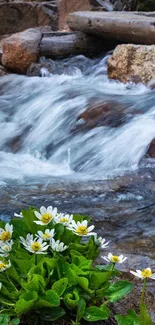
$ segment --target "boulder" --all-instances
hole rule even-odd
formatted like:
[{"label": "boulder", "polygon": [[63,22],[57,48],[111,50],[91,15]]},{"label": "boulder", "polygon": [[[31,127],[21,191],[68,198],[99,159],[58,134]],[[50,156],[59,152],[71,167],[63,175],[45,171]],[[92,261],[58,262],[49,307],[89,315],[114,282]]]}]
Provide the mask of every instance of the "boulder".
[{"label": "boulder", "polygon": [[24,74],[28,71],[27,70],[31,63],[36,62],[38,61],[39,55],[39,46],[41,39],[42,35],[41,32],[35,29],[29,29],[25,31],[20,33],[15,34],[10,37],[3,42],[3,46],[2,63],[5,67],[13,72]]},{"label": "boulder", "polygon": [[51,2],[44,3],[30,2],[22,2],[4,3],[0,3],[0,35],[11,34],[15,33],[20,32],[29,28],[31,28],[39,26],[47,26],[47,25],[51,26],[53,30],[57,30],[58,19],[57,14],[57,6],[53,4],[52,0]]},{"label": "boulder", "polygon": [[97,102],[91,102],[90,107],[88,103],[88,108],[81,114],[78,116],[75,127],[72,131],[86,131],[95,127],[105,126],[112,127],[117,127],[121,125],[125,122],[126,122],[126,117],[124,107],[118,102],[112,101],[110,102]]},{"label": "boulder", "polygon": [[153,139],[148,149],[147,156],[153,158],[155,158],[155,139]]},{"label": "boulder", "polygon": [[81,31],[86,33],[98,35],[106,39],[110,39],[115,40],[119,42],[135,43],[142,44],[155,44],[155,13],[148,13],[118,12],[101,12],[95,12],[97,11],[91,12],[86,11],[84,12],[77,12],[73,13],[68,16],[68,24],[71,30]]},{"label": "boulder", "polygon": [[109,78],[113,79],[117,79],[122,82],[126,82],[131,81],[136,83],[139,82],[145,83],[149,82],[153,78],[155,78],[155,45],[149,46],[141,45],[125,44],[127,45],[118,45],[114,51],[112,55],[108,60],[108,74]]}]

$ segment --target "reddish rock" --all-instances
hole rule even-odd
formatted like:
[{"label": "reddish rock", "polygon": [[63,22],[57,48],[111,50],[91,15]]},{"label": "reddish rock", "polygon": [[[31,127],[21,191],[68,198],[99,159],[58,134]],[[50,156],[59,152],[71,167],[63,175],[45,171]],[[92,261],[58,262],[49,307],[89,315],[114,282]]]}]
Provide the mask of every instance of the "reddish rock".
[{"label": "reddish rock", "polygon": [[24,74],[26,73],[28,68],[31,64],[32,63],[37,62],[39,57],[39,46],[41,39],[42,35],[40,31],[33,29],[29,29],[25,31],[17,34],[13,35],[4,41],[3,46],[2,64],[8,69],[13,72]]},{"label": "reddish rock", "polygon": [[147,155],[148,156],[152,158],[155,158],[155,139],[153,139],[150,145],[148,150]]},{"label": "reddish rock", "polygon": [[116,127],[121,125],[125,120],[125,115],[123,106],[120,103],[116,102],[105,102],[103,103],[91,103],[91,104],[83,113],[78,116],[76,126],[74,130],[76,131],[79,130],[87,130],[96,127],[101,126]]}]

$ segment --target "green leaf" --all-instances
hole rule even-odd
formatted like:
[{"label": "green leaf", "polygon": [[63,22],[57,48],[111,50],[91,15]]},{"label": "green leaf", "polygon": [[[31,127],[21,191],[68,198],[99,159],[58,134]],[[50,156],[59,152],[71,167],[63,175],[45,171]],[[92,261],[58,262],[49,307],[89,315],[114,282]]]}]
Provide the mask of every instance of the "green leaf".
[{"label": "green leaf", "polygon": [[115,302],[119,300],[131,292],[133,288],[133,284],[127,281],[118,281],[114,283],[113,283],[108,289],[105,294],[105,298],[106,297],[108,298],[110,302]]},{"label": "green leaf", "polygon": [[[115,318],[118,324],[119,325],[141,325],[139,316],[138,316],[134,310],[129,310],[127,315],[116,315]],[[146,322],[145,325],[147,324]]]},{"label": "green leaf", "polygon": [[9,325],[9,321],[10,319],[9,315],[0,315],[0,325]]},{"label": "green leaf", "polygon": [[37,302],[36,301],[35,308],[36,310],[40,308],[45,308],[45,307],[49,308],[54,307],[58,307],[60,304],[60,299],[56,292],[53,290],[50,290],[46,291],[44,295],[43,294]]},{"label": "green leaf", "polygon": [[18,318],[14,318],[13,320],[12,318],[10,325],[19,325],[20,323],[20,319]]},{"label": "green leaf", "polygon": [[66,289],[68,283],[68,279],[67,278],[63,278],[57,281],[53,284],[52,289],[59,295],[57,296],[62,296],[62,295]]},{"label": "green leaf", "polygon": [[86,306],[86,301],[82,298],[80,298],[78,302],[77,309],[77,321],[79,322],[83,316],[85,312]]},{"label": "green leaf", "polygon": [[29,291],[31,292],[27,292],[21,295],[15,306],[15,311],[17,315],[24,314],[25,314],[33,308],[31,307],[34,307],[36,300],[37,302],[38,297],[37,293],[33,291]]},{"label": "green leaf", "polygon": [[87,278],[83,277],[77,277],[77,281],[80,287],[85,291],[91,294],[95,293],[94,292],[94,290],[89,289],[89,282]]},{"label": "green leaf", "polygon": [[67,307],[67,308],[71,309],[75,308],[78,304],[79,298],[78,292],[75,290],[73,290],[73,293],[67,293],[64,297],[64,302]]},{"label": "green leaf", "polygon": [[25,281],[21,281],[21,284],[23,288],[27,291],[34,291],[38,293],[42,293],[44,291],[46,284],[44,279],[41,275],[37,274],[34,274],[32,279],[30,279],[32,280],[26,283]]},{"label": "green leaf", "polygon": [[99,307],[94,306],[86,308],[83,318],[88,321],[92,322],[95,321],[104,320],[109,318],[110,312],[109,308],[105,306],[101,308]]},{"label": "green leaf", "polygon": [[110,276],[110,272],[106,272],[92,271],[94,272],[90,272],[90,279],[91,287],[94,289],[98,289],[102,286],[101,285],[108,281]]},{"label": "green leaf", "polygon": [[86,215],[75,214],[74,213],[73,218],[75,221],[75,222],[79,221],[82,222],[83,220],[87,220],[89,223],[91,220],[91,218],[90,217]]},{"label": "green leaf", "polygon": [[13,238],[16,239],[20,237],[18,236],[26,237],[26,236],[29,231],[29,229],[26,224],[24,220],[25,219],[15,218],[11,220],[11,224],[13,225]]},{"label": "green leaf", "polygon": [[150,316],[147,306],[144,304],[140,304],[140,325],[147,325],[145,324],[149,325],[153,325],[153,323]]},{"label": "green leaf", "polygon": [[60,307],[55,307],[51,308],[45,308],[39,313],[39,317],[43,320],[48,321],[54,321],[59,318],[64,316],[66,313],[64,309]]},{"label": "green leaf", "polygon": [[33,222],[37,220],[38,220],[35,215],[33,210],[31,209],[27,210],[22,210],[22,214],[26,225],[30,233],[35,234],[37,233],[37,224]]}]

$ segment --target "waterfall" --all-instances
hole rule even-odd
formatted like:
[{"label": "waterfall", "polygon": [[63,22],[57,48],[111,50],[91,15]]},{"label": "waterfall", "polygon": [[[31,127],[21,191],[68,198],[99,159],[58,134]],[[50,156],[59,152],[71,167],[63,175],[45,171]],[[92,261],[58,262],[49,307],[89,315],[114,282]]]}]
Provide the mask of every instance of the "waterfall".
[{"label": "waterfall", "polygon": [[[13,75],[4,76],[0,78],[0,126],[1,130],[0,145],[0,180],[15,179],[38,178],[46,176],[57,176],[84,177],[100,179],[134,169],[139,168],[150,143],[155,136],[155,114],[154,91],[141,84],[123,84],[117,81],[110,81],[107,76],[106,67],[107,56],[95,59],[88,59],[83,56],[79,56],[59,61],[55,61],[55,65],[58,72],[52,75],[46,69],[42,68],[42,78]],[[75,126],[82,124],[83,120],[77,120],[79,115],[85,111],[93,101],[106,102],[112,101],[124,106],[127,121],[116,128],[105,125],[98,126],[85,131],[74,132]]]}]

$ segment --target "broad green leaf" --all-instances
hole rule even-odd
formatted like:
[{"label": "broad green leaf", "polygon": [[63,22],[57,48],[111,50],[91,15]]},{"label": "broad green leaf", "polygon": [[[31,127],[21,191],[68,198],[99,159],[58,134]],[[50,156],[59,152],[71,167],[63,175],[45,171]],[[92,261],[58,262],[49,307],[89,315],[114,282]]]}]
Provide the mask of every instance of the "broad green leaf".
[{"label": "broad green leaf", "polygon": [[9,315],[0,315],[0,325],[9,325],[9,321],[10,319]]},{"label": "broad green leaf", "polygon": [[60,307],[54,307],[52,308],[45,308],[42,310],[41,311],[39,314],[40,318],[46,321],[51,321],[51,322],[56,320],[61,317],[63,317],[66,313],[64,309]]},{"label": "broad green leaf", "polygon": [[79,221],[82,222],[83,220],[87,220],[89,223],[91,220],[91,218],[89,216],[85,215],[74,214],[73,217],[73,218],[75,221],[75,222]]},{"label": "broad green leaf", "polygon": [[25,314],[31,310],[34,306],[36,301],[37,301],[38,297],[37,293],[32,291],[25,293],[21,295],[15,306],[15,311],[17,315],[24,314]]},{"label": "broad green leaf", "polygon": [[26,224],[24,220],[25,219],[15,218],[11,220],[11,224],[13,225],[13,239],[16,239],[20,237],[18,236],[26,237],[26,236],[29,231],[29,229]]},{"label": "broad green leaf", "polygon": [[97,289],[101,288],[102,284],[103,284],[109,280],[110,272],[106,272],[92,271],[94,272],[90,272],[90,280],[91,286],[93,289]]},{"label": "broad green leaf", "polygon": [[77,277],[77,281],[80,287],[85,291],[91,294],[93,294],[94,290],[89,289],[89,282],[87,278],[83,277]]},{"label": "broad green leaf", "polygon": [[46,284],[44,279],[41,275],[37,274],[34,274],[32,279],[30,279],[32,280],[26,283],[27,282],[23,281],[21,283],[22,286],[25,290],[30,291],[34,291],[38,293],[42,293],[44,291]]},{"label": "broad green leaf", "polygon": [[[116,315],[115,318],[116,320],[118,325],[141,325],[139,316],[138,316],[134,310],[129,310],[127,315]],[[147,324],[146,322],[145,325]]]},{"label": "broad green leaf", "polygon": [[14,318],[13,320],[12,318],[10,325],[19,325],[20,323],[20,319],[18,318]]},{"label": "broad green leaf", "polygon": [[131,292],[133,288],[133,284],[127,281],[118,281],[114,283],[108,288],[108,289],[105,294],[105,298],[106,296],[110,301],[111,302],[115,302],[119,300]]},{"label": "broad green leaf", "polygon": [[51,290],[46,291],[45,294],[38,298],[40,299],[36,302],[35,307],[36,310],[40,308],[45,308],[45,307],[49,308],[54,307],[58,307],[60,304],[60,299],[56,292],[55,291],[51,289]]},{"label": "broad green leaf", "polygon": [[106,264],[108,265],[95,265],[95,269],[97,269],[101,271],[110,271],[112,276],[117,275],[118,276],[122,273],[116,269],[114,269],[111,273],[111,264]]},{"label": "broad green leaf", "polygon": [[62,295],[66,289],[68,283],[68,279],[67,278],[63,278],[57,281],[53,284],[52,289],[53,290],[59,295],[57,296],[62,296]]},{"label": "broad green leaf", "polygon": [[150,316],[147,306],[144,304],[140,304],[140,325],[147,325],[145,324],[149,325],[153,325],[153,323]]},{"label": "broad green leaf", "polygon": [[75,290],[73,290],[73,293],[67,293],[64,297],[64,302],[67,307],[67,308],[71,309],[75,308],[78,304],[79,298],[78,292]]},{"label": "broad green leaf", "polygon": [[37,224],[33,222],[37,220],[38,220],[35,216],[34,211],[30,209],[28,210],[22,210],[23,217],[26,225],[27,226],[30,233],[35,234],[37,233]]},{"label": "broad green leaf", "polygon": [[100,289],[96,290],[96,296],[98,299],[102,299],[104,297],[105,293],[109,287],[110,286],[110,282],[105,282],[107,283],[102,284],[102,287]]},{"label": "broad green leaf", "polygon": [[86,301],[82,298],[80,298],[78,302],[77,309],[77,320],[80,321],[83,316],[85,312],[86,306]]},{"label": "broad green leaf", "polygon": [[96,306],[94,306],[86,308],[83,318],[88,321],[92,322],[95,321],[104,320],[109,318],[110,312],[109,308],[105,306],[101,308]]}]

